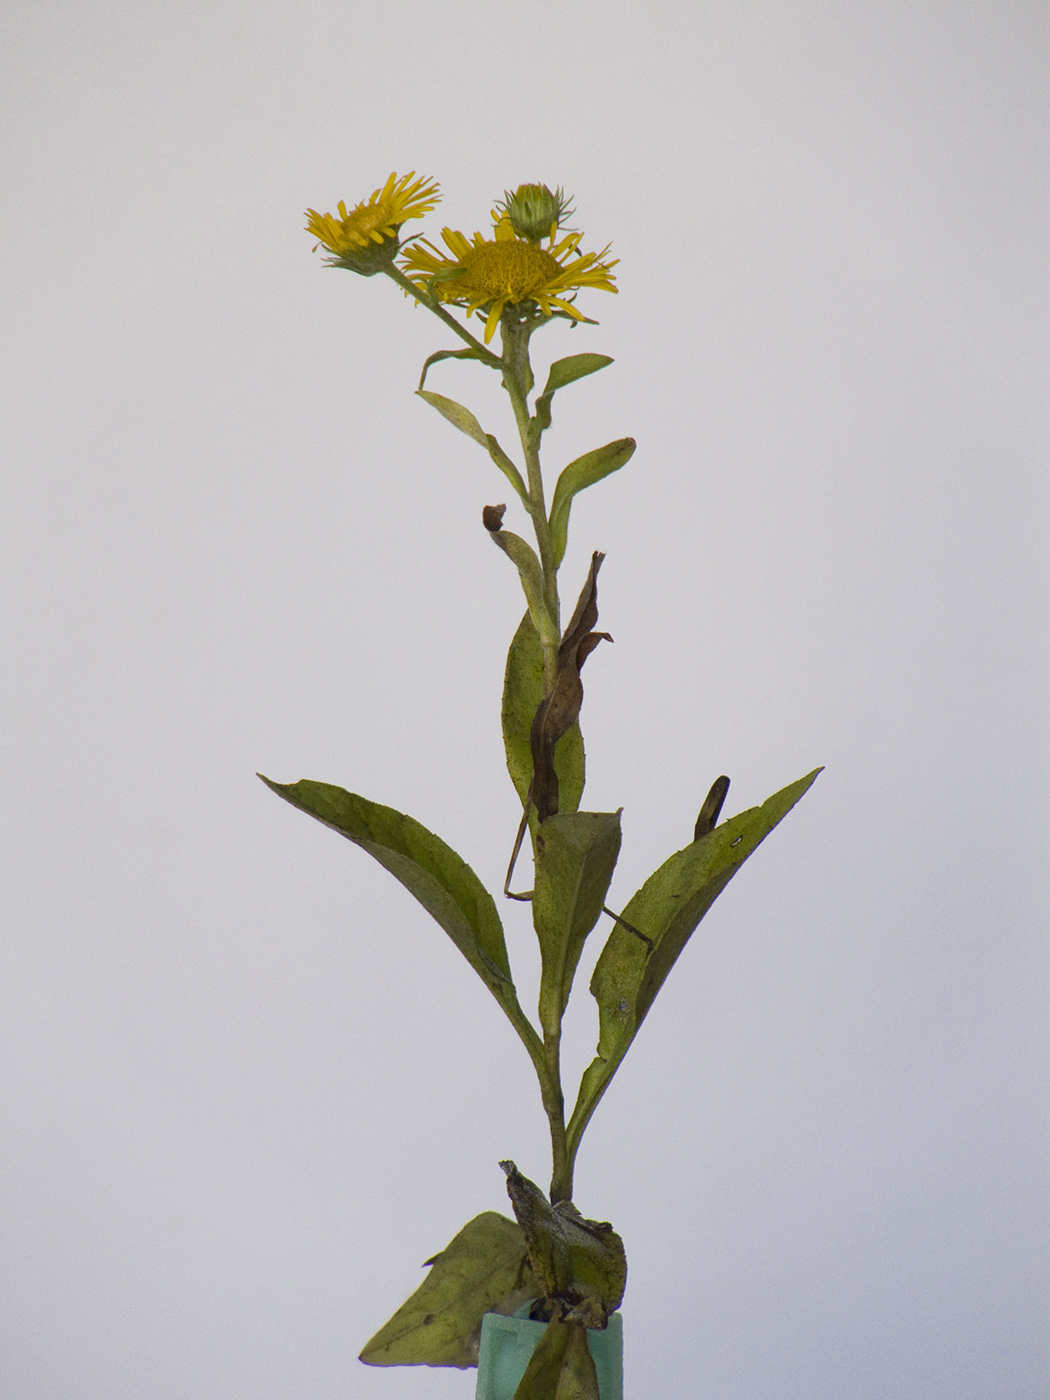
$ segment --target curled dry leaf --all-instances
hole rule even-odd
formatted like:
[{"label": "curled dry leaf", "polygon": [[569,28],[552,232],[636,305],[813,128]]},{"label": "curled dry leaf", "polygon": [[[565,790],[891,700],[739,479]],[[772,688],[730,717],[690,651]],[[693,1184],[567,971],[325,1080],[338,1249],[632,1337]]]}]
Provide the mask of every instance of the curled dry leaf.
[{"label": "curled dry leaf", "polygon": [[596,578],[605,554],[594,552],[589,573],[574,613],[560,644],[556,677],[553,689],[538,705],[531,729],[531,744],[533,763],[533,783],[532,796],[540,823],[558,811],[558,780],[553,761],[554,746],[578,718],[583,700],[583,688],[580,673],[583,663],[602,639],[613,641],[609,634],[592,630],[598,618]]},{"label": "curled dry leaf", "polygon": [[715,827],[730,786],[730,779],[723,775],[715,780],[699,812],[694,830],[694,840],[698,840],[713,831]]}]

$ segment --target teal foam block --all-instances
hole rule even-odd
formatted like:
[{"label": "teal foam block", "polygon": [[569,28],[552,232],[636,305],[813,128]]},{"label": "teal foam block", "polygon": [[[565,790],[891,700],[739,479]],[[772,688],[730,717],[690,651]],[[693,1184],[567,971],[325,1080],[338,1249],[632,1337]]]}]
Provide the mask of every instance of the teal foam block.
[{"label": "teal foam block", "polygon": [[[526,1304],[513,1318],[489,1312],[483,1316],[476,1393],[476,1400],[511,1400],[547,1324],[530,1320],[527,1315],[530,1304]],[[601,1400],[623,1400],[623,1357],[622,1315],[617,1312],[610,1315],[606,1329],[588,1329],[588,1347],[595,1364]]]}]

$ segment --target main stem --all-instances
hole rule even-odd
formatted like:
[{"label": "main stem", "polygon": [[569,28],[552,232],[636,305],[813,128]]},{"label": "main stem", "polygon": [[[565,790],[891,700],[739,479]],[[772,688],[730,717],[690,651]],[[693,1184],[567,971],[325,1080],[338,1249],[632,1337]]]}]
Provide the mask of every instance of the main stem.
[{"label": "main stem", "polygon": [[[527,474],[528,498],[527,506],[533,522],[543,580],[544,602],[555,625],[555,640],[544,639],[544,696],[551,694],[557,674],[560,615],[556,568],[545,502],[539,448],[539,428],[529,411],[528,396],[534,383],[527,349],[533,324],[520,318],[516,307],[508,307],[501,319],[503,382],[512,403]],[[552,1155],[551,1201],[572,1200],[573,1162],[567,1139],[560,1065],[561,1015],[542,1025],[545,1075],[540,1075],[541,1092],[550,1127]]]},{"label": "main stem", "polygon": [[[555,628],[555,639],[543,638],[544,697],[553,691],[557,674],[560,610],[557,586],[557,572],[544,496],[539,449],[540,429],[529,412],[528,397],[534,383],[528,353],[529,338],[535,323],[521,317],[516,307],[508,307],[500,320],[504,356],[497,357],[453,318],[434,297],[410,281],[393,264],[385,269],[388,276],[440,319],[476,352],[480,360],[503,371],[503,384],[511,400],[526,468],[528,499],[524,502],[532,519],[542,573],[544,602]],[[571,1200],[576,1143],[571,1149],[567,1138],[560,1070],[561,1017],[543,1027],[542,1045],[533,1027],[516,1004],[506,1009],[534,1064],[550,1129],[552,1152],[552,1176],[550,1192],[551,1201]]]},{"label": "main stem", "polygon": [[[518,319],[516,307],[505,311],[500,323],[504,352],[502,360],[504,370],[503,383],[511,400],[525,463],[529,499],[526,504],[533,522],[542,573],[545,605],[555,625],[555,633],[561,632],[556,568],[545,503],[539,451],[539,430],[529,411],[528,397],[533,381],[528,351],[529,337],[534,326]],[[555,641],[544,640],[544,694],[549,695],[554,686],[557,672],[557,645]]]}]

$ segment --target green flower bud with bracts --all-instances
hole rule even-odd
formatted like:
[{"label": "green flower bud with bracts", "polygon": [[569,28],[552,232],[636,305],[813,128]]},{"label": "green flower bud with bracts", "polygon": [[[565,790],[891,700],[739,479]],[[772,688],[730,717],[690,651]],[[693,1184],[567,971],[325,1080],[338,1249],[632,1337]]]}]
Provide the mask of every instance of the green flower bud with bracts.
[{"label": "green flower bud with bracts", "polygon": [[572,197],[566,198],[562,187],[553,192],[545,184],[521,184],[514,193],[504,191],[504,202],[497,202],[497,208],[502,209],[518,236],[533,242],[539,242],[544,238],[554,239],[558,229],[574,211],[568,207]]}]

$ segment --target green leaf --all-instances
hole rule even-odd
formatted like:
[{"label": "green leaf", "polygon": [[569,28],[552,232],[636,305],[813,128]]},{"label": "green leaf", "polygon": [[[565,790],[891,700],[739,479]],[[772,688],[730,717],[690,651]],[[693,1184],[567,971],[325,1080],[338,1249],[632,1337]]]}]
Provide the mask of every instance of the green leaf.
[{"label": "green leaf", "polygon": [[436,352],[428,357],[424,364],[419,384],[419,390],[422,390],[428,370],[435,363],[448,358],[455,358],[467,360],[477,360],[492,367],[498,367],[499,361],[494,357],[487,357],[477,350],[468,347],[463,349]]},{"label": "green leaf", "polygon": [[551,365],[543,394],[536,399],[534,419],[538,426],[537,436],[549,427],[551,422],[551,404],[555,391],[612,363],[612,357],[594,353],[583,353],[558,360]]},{"label": "green leaf", "polygon": [[538,825],[535,841],[535,885],[532,905],[534,922],[540,946],[542,965],[540,999],[540,1024],[556,1033],[569,998],[574,975],[585,940],[600,917],[621,844],[620,813],[578,812],[554,814]]},{"label": "green leaf", "polygon": [[506,1174],[508,1193],[525,1240],[533,1272],[547,1301],[558,1300],[569,1306],[582,1305],[587,1299],[600,1302],[598,1325],[604,1326],[608,1314],[619,1308],[626,1285],[627,1265],[622,1240],[609,1223],[586,1220],[569,1201],[552,1204],[538,1187],[518,1171],[513,1161],[504,1161],[499,1164]]},{"label": "green leaf", "polygon": [[[502,703],[502,721],[507,767],[521,802],[525,804],[532,779],[533,765],[530,734],[535,714],[543,698],[543,652],[540,637],[527,611],[511,641],[506,664]],[[585,757],[580,727],[576,722],[555,745],[554,764],[559,783],[559,806],[562,813],[576,812],[581,801],[585,780]]]},{"label": "green leaf", "polygon": [[[491,458],[507,478],[523,502],[527,500],[527,489],[518,469],[502,449],[494,436],[485,432],[476,418],[466,407],[444,396],[418,388],[416,393],[456,427],[488,451]],[[450,355],[457,352],[443,352]]]},{"label": "green leaf", "polygon": [[452,424],[482,446],[487,449],[487,436],[470,410],[455,401],[433,392],[419,389],[416,394],[427,402]]},{"label": "green leaf", "polygon": [[508,556],[516,566],[534,626],[541,633],[546,631],[555,646],[559,640],[556,626],[548,611],[544,597],[542,569],[536,553],[526,541],[514,533],[500,529],[490,530],[490,537]]},{"label": "green leaf", "polygon": [[477,1365],[482,1315],[492,1311],[510,1315],[527,1300],[538,1295],[539,1287],[529,1265],[524,1237],[518,1224],[491,1210],[472,1219],[440,1254],[426,1262],[431,1270],[422,1284],[365,1346],[359,1359],[370,1365],[427,1365],[465,1368]]},{"label": "green leaf", "polygon": [[320,821],[368,852],[403,884],[443,928],[503,1006],[517,1006],[500,918],[493,899],[471,868],[447,844],[413,818],[330,784],[307,780],[286,786],[259,775],[269,788],[297,808]]},{"label": "green leaf", "polygon": [[514,1394],[513,1400],[601,1400],[596,1368],[588,1347],[586,1328],[582,1323],[556,1320],[549,1323],[529,1361],[527,1368]]},{"label": "green leaf", "polygon": [[[822,769],[818,769],[769,798],[762,806],[742,812],[675,853],[647,880],[622,912],[623,923],[616,923],[599,958],[590,984],[598,1004],[600,1029],[597,1057],[584,1074],[569,1130],[570,1139],[578,1142],[585,1126],[681,952],[710,906],[750,855],[807,791]],[[645,937],[640,938],[623,925],[629,925]]]},{"label": "green leaf", "polygon": [[635,440],[627,438],[612,442],[579,457],[564,468],[557,481],[551,507],[549,523],[555,566],[560,564],[565,554],[569,517],[573,498],[577,493],[622,467],[634,453],[636,445]]}]

